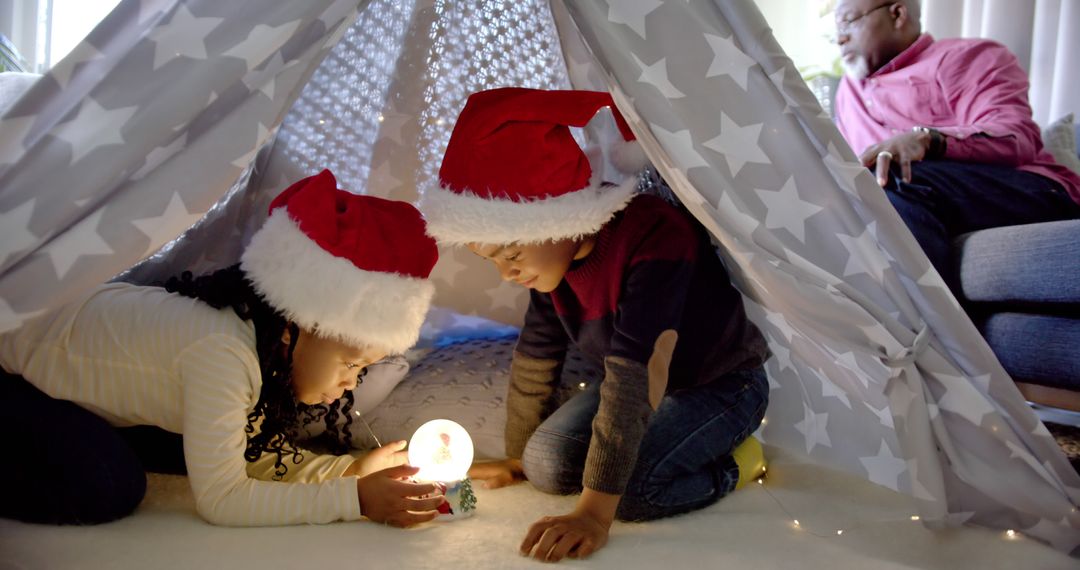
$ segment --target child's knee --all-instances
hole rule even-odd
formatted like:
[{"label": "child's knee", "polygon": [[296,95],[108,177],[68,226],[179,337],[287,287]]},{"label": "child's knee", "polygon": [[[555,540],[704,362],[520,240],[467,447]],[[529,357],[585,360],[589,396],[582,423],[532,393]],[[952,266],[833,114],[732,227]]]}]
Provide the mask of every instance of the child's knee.
[{"label": "child's knee", "polygon": [[27,522],[50,524],[99,524],[122,518],[132,513],[141,502],[146,492],[146,477],[142,464],[135,454],[104,421],[58,421],[66,429],[40,434],[36,443],[47,449],[36,452],[37,463],[42,466],[39,471],[22,476],[0,478],[13,496],[6,497],[3,515]]},{"label": "child's knee", "polygon": [[624,495],[620,500],[615,516],[616,520],[623,522],[643,522],[662,517],[661,511],[644,498],[630,495]]},{"label": "child's knee", "polygon": [[91,481],[87,481],[86,486],[70,496],[72,503],[69,507],[71,521],[59,521],[88,525],[110,522],[130,515],[139,505],[145,496],[147,483],[145,472],[140,468],[133,468],[129,465],[103,465]]},{"label": "child's knee", "polygon": [[621,498],[615,514],[616,519],[622,522],[644,522],[682,514],[702,509],[715,503],[722,495],[714,493],[701,496],[685,497],[665,497],[663,492],[644,494],[626,493]]},{"label": "child's knee", "polygon": [[523,453],[522,462],[525,475],[535,488],[546,493],[563,495],[578,493],[582,490],[581,480],[587,445],[559,434],[537,430],[527,444]]},{"label": "child's knee", "polygon": [[66,486],[65,499],[69,504],[61,508],[73,520],[57,522],[72,524],[96,524],[113,521],[131,514],[145,497],[147,483],[145,471],[138,456],[109,428],[89,435],[86,448],[78,451],[69,450],[69,469],[60,485]]}]

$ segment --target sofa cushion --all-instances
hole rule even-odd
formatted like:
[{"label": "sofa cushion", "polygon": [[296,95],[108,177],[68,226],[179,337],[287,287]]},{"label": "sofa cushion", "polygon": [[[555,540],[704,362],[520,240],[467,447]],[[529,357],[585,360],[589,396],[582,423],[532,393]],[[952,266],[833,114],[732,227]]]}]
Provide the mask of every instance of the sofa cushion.
[{"label": "sofa cushion", "polygon": [[1042,131],[1042,137],[1045,149],[1054,157],[1055,161],[1080,175],[1080,156],[1078,156],[1077,133],[1078,126],[1074,124],[1074,117],[1071,113],[1049,124],[1046,129]]},{"label": "sofa cushion", "polygon": [[17,72],[2,72],[0,75],[0,115],[2,115],[28,90],[41,76],[37,74]]},{"label": "sofa cushion", "polygon": [[993,228],[962,235],[957,241],[960,277],[963,295],[970,301],[983,302],[1080,305],[1080,219]]},{"label": "sofa cushion", "polygon": [[1080,336],[1080,319],[1045,315],[1016,313],[998,313],[989,317],[980,327],[982,333],[1004,367],[1016,381],[1026,382],[1063,389],[1080,390]]}]

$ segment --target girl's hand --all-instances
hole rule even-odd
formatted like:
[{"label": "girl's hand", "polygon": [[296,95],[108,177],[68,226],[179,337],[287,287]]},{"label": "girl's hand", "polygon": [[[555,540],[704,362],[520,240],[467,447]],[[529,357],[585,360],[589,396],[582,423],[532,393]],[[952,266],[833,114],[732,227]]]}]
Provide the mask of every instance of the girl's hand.
[{"label": "girl's hand", "polygon": [[497,461],[475,464],[468,470],[468,475],[472,480],[485,480],[485,488],[492,489],[499,488],[526,480],[520,459],[505,459]]},{"label": "girl's hand", "polygon": [[361,513],[372,521],[404,528],[432,520],[439,513],[435,510],[446,501],[442,495],[427,498],[421,498],[433,494],[436,490],[436,485],[409,482],[405,479],[417,473],[419,468],[406,465],[402,465],[378,471],[356,480]]},{"label": "girl's hand", "polygon": [[382,470],[406,464],[408,458],[405,449],[407,442],[400,440],[372,450],[354,461],[342,476],[354,476],[363,477]]}]

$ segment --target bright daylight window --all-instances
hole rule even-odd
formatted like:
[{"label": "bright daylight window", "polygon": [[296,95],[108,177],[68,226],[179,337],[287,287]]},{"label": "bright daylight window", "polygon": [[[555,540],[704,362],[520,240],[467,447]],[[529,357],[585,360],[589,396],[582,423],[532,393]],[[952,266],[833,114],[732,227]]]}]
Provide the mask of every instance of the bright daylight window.
[{"label": "bright daylight window", "polygon": [[51,5],[51,29],[48,35],[49,41],[48,58],[45,63],[47,67],[52,67],[71,51],[86,35],[118,5],[120,0],[47,0]]},{"label": "bright daylight window", "polygon": [[16,69],[22,68],[30,72],[43,73],[53,67],[75,48],[78,43],[119,4],[120,0],[0,0],[0,43],[10,64],[14,63]]}]

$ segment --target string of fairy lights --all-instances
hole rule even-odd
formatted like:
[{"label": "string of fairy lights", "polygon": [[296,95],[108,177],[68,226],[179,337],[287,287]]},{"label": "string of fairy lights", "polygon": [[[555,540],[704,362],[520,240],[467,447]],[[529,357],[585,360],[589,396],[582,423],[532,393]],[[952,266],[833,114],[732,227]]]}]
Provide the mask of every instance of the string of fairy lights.
[{"label": "string of fairy lights", "polygon": [[[765,485],[765,481],[767,473],[767,468],[763,468],[763,473],[756,481],[760,489],[763,490],[791,522],[792,527],[798,530],[819,538],[831,538],[834,536],[842,536],[848,530],[852,530],[852,527],[837,529],[830,533],[823,533],[812,530],[803,525],[800,521]],[[897,522],[901,522],[905,520],[916,521],[916,522],[921,520],[918,515],[912,515],[905,519],[891,519],[874,521],[880,523]]]},{"label": "string of fairy lights", "polygon": [[[847,532],[856,530],[856,526],[849,526],[845,528],[838,528],[827,533],[818,532],[804,525],[770,489],[765,485],[768,474],[767,466],[763,466],[761,474],[756,480],[757,485],[775,504],[785,515],[790,522],[792,528],[818,538],[831,538],[842,536]],[[882,519],[872,521],[877,524],[909,521],[919,523],[921,519],[920,515],[914,514],[904,518]],[[360,420],[376,444],[381,447],[381,444],[370,426],[358,411],[354,411],[355,416]],[[1007,540],[1016,540],[1024,536],[1012,528],[1002,532],[1002,537]],[[583,390],[587,386],[585,382],[581,382],[577,387]]]},{"label": "string of fairy lights", "polygon": [[[838,528],[827,533],[812,530],[805,525],[786,507],[782,501],[773,494],[765,484],[768,473],[767,467],[763,467],[761,476],[756,479],[757,487],[764,491],[789,520],[792,528],[818,538],[834,538],[838,536],[843,536],[846,532],[856,530],[856,526],[849,526],[845,528]],[[920,522],[922,518],[918,515],[911,515],[905,518],[879,519],[872,522],[876,524],[910,521],[915,522]],[[1009,529],[1002,532],[1002,537],[1007,540],[1015,540],[1024,536],[1013,529]]]}]

